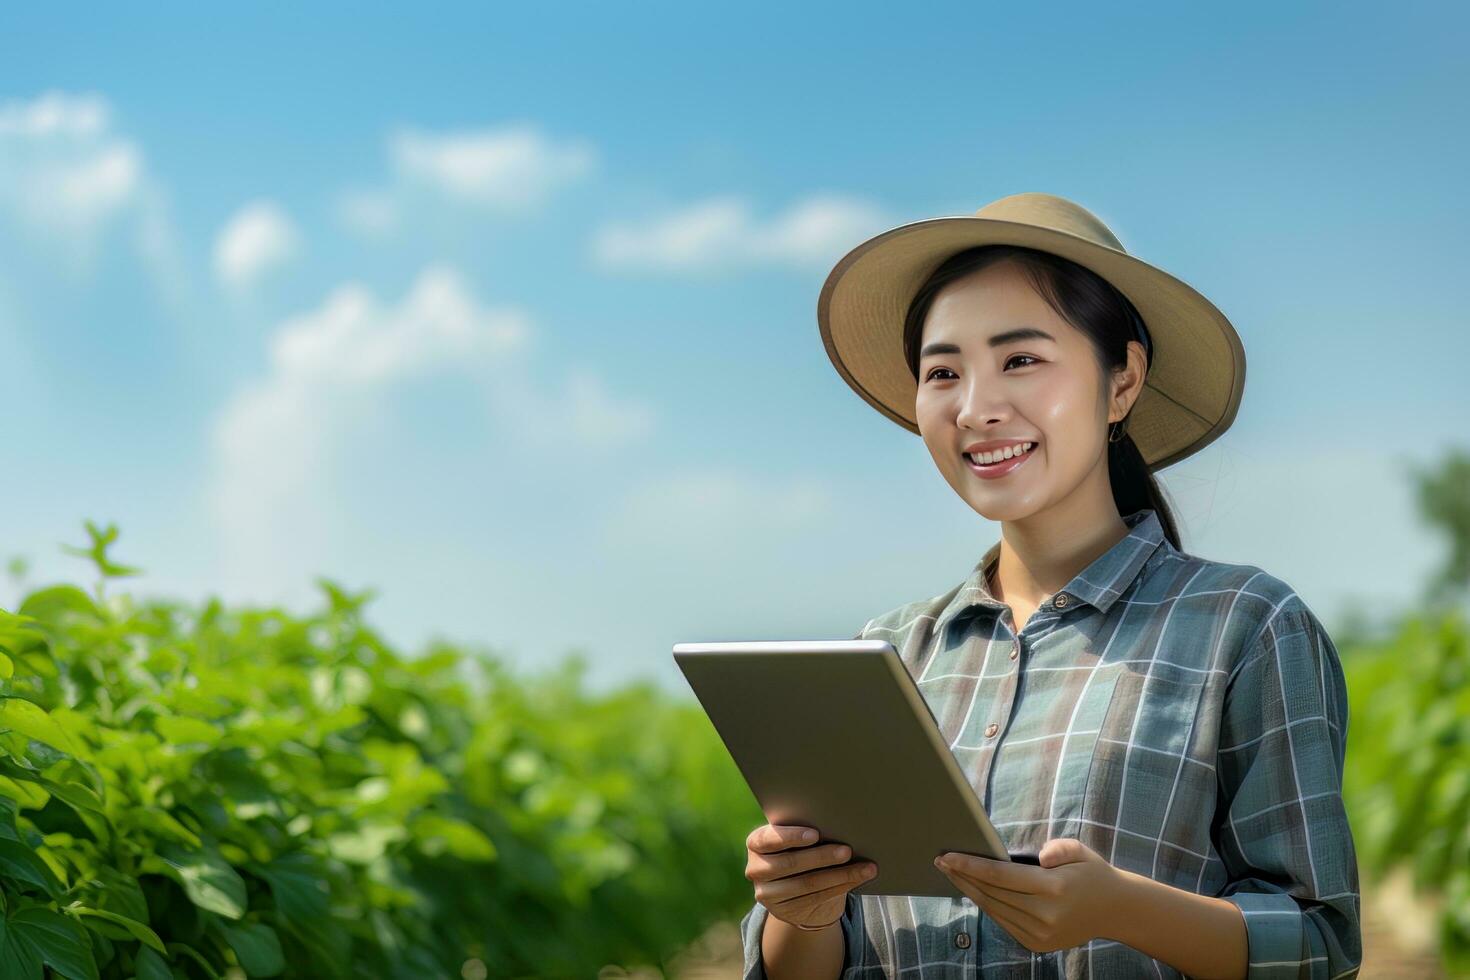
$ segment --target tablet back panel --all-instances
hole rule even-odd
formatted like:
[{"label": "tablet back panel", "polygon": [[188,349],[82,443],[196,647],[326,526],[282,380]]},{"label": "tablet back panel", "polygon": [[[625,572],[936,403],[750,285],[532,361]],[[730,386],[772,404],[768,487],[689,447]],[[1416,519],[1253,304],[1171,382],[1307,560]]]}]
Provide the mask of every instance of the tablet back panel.
[{"label": "tablet back panel", "polygon": [[878,876],[853,888],[853,893],[959,897],[963,894],[931,863],[939,854],[952,849],[1007,861],[1006,851],[896,650],[885,640],[848,640],[675,644],[674,657],[771,824],[814,826],[822,836],[819,843],[842,842],[852,847],[853,863],[872,859],[878,866]]}]

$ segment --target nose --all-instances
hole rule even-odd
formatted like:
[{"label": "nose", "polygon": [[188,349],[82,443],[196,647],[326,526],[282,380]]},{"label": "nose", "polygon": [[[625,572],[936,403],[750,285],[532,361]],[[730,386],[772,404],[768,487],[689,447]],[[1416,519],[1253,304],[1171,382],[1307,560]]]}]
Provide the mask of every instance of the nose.
[{"label": "nose", "polygon": [[960,399],[956,419],[956,427],[977,429],[1002,421],[1009,411],[1009,407],[1001,396],[998,386],[989,384],[972,377],[964,387]]}]

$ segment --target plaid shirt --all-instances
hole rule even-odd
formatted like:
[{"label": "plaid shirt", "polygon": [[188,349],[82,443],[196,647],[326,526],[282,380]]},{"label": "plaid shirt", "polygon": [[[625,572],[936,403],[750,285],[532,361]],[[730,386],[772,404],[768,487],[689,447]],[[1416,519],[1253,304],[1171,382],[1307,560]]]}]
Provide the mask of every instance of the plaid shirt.
[{"label": "plaid shirt", "polygon": [[[1250,980],[1289,977],[1340,978],[1356,975],[1361,957],[1359,884],[1355,850],[1341,794],[1348,706],[1339,655],[1322,625],[1291,587],[1257,567],[1205,560],[1172,547],[1153,509],[1127,515],[1128,534],[1041,605],[1017,636],[1009,607],[992,595],[984,575],[1000,555],[997,542],[963,583],[939,596],[906,604],[869,621],[857,636],[892,641],[1010,853],[1036,853],[1049,837],[1076,837],[1116,866],[1191,892],[1225,898],[1245,915]],[[1049,953],[1032,953],[967,898],[849,895],[842,923],[847,948],[842,978],[1180,978],[1181,972],[1122,943],[1103,938]],[[768,911],[758,901],[742,921],[745,980],[765,977],[759,942]]]}]

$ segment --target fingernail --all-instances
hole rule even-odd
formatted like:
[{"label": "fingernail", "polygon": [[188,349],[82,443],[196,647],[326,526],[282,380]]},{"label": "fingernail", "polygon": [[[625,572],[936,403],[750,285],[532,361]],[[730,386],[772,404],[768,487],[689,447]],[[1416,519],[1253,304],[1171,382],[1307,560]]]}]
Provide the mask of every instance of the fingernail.
[{"label": "fingernail", "polygon": [[945,859],[942,855],[934,858],[934,865],[939,868],[943,868],[945,864]]},{"label": "fingernail", "polygon": [[871,865],[865,865],[862,871],[863,878],[871,878],[876,872],[876,868]]},{"label": "fingernail", "polygon": [[817,836],[815,830],[804,830],[801,835],[801,839],[804,841],[815,841]]}]

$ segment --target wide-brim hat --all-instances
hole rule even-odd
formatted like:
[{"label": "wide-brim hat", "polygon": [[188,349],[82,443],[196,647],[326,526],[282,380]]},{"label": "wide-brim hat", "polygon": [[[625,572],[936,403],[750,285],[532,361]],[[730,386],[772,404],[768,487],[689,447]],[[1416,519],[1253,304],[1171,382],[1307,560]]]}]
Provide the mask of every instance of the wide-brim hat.
[{"label": "wide-brim hat", "polygon": [[968,215],[929,218],[898,226],[864,241],[839,260],[829,274],[818,299],[818,320],[824,346],[839,375],[868,403],[909,431],[919,434],[915,413],[917,384],[906,363],[903,345],[904,321],[914,295],[932,272],[953,253],[980,245],[1011,244],[1050,252],[1087,268],[1116,287],[1136,308],[1152,341],[1152,356],[1143,389],[1129,413],[1127,431],[1152,471],[1176,462],[1207,446],[1232,424],[1242,397],[1246,365],[1243,345],[1228,318],[1204,296],[1177,277],[1128,253],[1104,223],[1078,204],[1055,195],[1027,192],[1001,198]]}]

